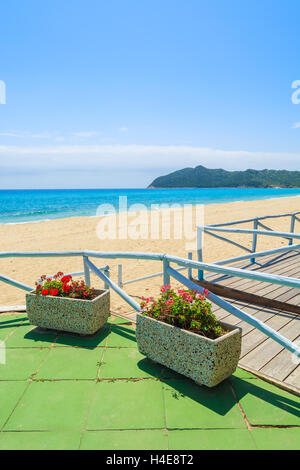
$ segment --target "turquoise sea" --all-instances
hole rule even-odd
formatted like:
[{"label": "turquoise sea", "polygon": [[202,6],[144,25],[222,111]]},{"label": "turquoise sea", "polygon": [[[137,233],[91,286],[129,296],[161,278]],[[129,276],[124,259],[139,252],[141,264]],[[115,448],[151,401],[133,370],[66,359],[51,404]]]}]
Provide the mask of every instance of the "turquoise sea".
[{"label": "turquoise sea", "polygon": [[152,204],[211,204],[238,201],[245,201],[293,196],[300,195],[300,189],[263,189],[241,188],[236,189],[228,188],[204,189],[99,189],[33,190],[0,190],[0,224],[14,223],[21,223],[77,216],[95,216],[98,206],[102,204],[110,204],[119,212],[119,196],[127,196],[127,210],[130,210],[130,206],[137,203],[145,205],[150,210]]}]

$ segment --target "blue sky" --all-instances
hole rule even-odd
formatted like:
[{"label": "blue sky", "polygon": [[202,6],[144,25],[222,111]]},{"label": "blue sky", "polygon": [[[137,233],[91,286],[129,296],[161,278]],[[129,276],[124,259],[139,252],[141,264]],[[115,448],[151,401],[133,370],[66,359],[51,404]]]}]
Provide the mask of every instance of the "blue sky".
[{"label": "blue sky", "polygon": [[268,168],[300,169],[300,105],[292,104],[292,82],[300,78],[299,62],[299,0],[255,0],[50,0],[11,0],[1,4],[0,31],[0,78],[6,85],[6,104],[0,104],[0,188],[103,187],[145,187],[157,176],[185,167],[200,164],[213,168],[222,167],[227,169]]}]

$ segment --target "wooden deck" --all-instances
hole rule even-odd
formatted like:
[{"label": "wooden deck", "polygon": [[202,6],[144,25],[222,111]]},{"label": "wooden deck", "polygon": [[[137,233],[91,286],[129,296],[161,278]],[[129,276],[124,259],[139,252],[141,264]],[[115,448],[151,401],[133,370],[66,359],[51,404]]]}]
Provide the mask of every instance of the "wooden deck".
[{"label": "wooden deck", "polygon": [[[242,351],[240,362],[241,366],[277,383],[300,392],[300,361],[293,355],[279,344],[247,323],[239,319],[220,308],[216,307],[214,311],[218,319],[240,326],[243,330]],[[292,306],[300,307],[300,293],[298,289],[246,279],[212,274],[206,274],[205,280],[218,285],[224,286],[247,293],[255,294],[260,297],[285,303]],[[281,309],[260,305],[255,305],[244,300],[234,300],[227,298],[229,302],[267,324],[291,341],[300,343],[300,314]],[[296,278],[300,278],[300,255],[298,251],[278,256],[259,258],[255,264],[247,262],[232,264],[231,266],[262,272],[266,272]]]}]

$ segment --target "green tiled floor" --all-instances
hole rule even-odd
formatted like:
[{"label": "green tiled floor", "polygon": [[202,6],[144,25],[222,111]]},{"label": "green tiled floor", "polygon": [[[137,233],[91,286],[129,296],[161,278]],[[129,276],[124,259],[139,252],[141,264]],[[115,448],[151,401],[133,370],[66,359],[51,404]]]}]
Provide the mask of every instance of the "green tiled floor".
[{"label": "green tiled floor", "polygon": [[190,450],[198,449],[203,450],[207,449],[214,450],[220,450],[224,449],[231,450],[245,450],[256,449],[256,447],[250,431],[246,429],[228,429],[225,433],[223,429],[212,429],[208,432],[207,430],[178,430],[168,432],[169,450],[175,450],[179,449]]},{"label": "green tiled floor", "polygon": [[93,393],[93,398],[91,404],[90,411],[87,423],[87,429],[91,430],[114,429],[139,429],[164,428],[164,414],[162,385],[160,381],[153,380],[123,381],[104,381],[96,384]]},{"label": "green tiled floor", "polygon": [[234,390],[241,405],[245,412],[250,424],[255,425],[271,425],[275,426],[284,425],[300,425],[300,400],[295,399],[295,397],[287,392],[277,389],[271,384],[257,380],[248,379],[234,378],[232,381]]},{"label": "green tiled floor", "polygon": [[0,364],[0,449],[151,449],[155,450],[232,449],[300,449],[300,398],[271,385],[240,369],[229,379],[213,389],[198,386],[191,381],[147,359],[138,352],[134,328],[121,320],[111,321],[93,337],[85,337],[48,331],[44,332],[31,326],[23,314],[0,316],[0,340],[6,340],[6,364]]},{"label": "green tiled floor", "polygon": [[27,348],[22,349],[20,348],[12,349],[6,348],[6,364],[0,366],[0,380],[24,380],[29,379],[39,366],[46,357],[48,353],[48,349],[44,348]]},{"label": "green tiled floor", "polygon": [[125,430],[120,431],[104,431],[94,432],[96,431],[84,432],[80,448],[81,450],[107,450],[114,449],[125,450],[150,450],[154,449],[159,450],[163,450],[167,449],[167,433],[163,430]]},{"label": "green tiled floor", "polygon": [[81,437],[81,432],[6,432],[1,433],[0,446],[0,450],[13,450],[17,448],[19,450],[76,450],[79,448]]},{"label": "green tiled floor", "polygon": [[92,350],[82,348],[66,347],[64,348],[54,348],[50,350],[47,360],[43,363],[36,376],[36,377],[49,380],[76,379],[82,380],[85,379],[96,379],[100,365],[101,360],[104,351],[103,348],[96,348]]}]

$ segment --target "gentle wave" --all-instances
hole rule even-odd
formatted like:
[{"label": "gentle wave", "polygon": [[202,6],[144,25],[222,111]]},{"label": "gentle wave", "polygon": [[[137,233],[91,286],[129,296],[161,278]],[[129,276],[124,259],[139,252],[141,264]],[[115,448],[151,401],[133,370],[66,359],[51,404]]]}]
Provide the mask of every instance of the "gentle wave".
[{"label": "gentle wave", "polygon": [[130,206],[137,203],[144,205],[146,210],[153,209],[152,205],[171,204],[190,204],[194,205],[201,204],[213,204],[233,202],[244,202],[253,200],[270,199],[295,196],[300,196],[300,189],[282,189],[278,188],[266,189],[242,188],[177,189],[163,189],[127,189],[90,190],[0,190],[0,224],[14,224],[35,223],[63,218],[83,216],[97,217],[97,207],[102,204],[111,204],[119,213],[119,196],[127,196],[127,206],[126,210],[130,211]]}]

